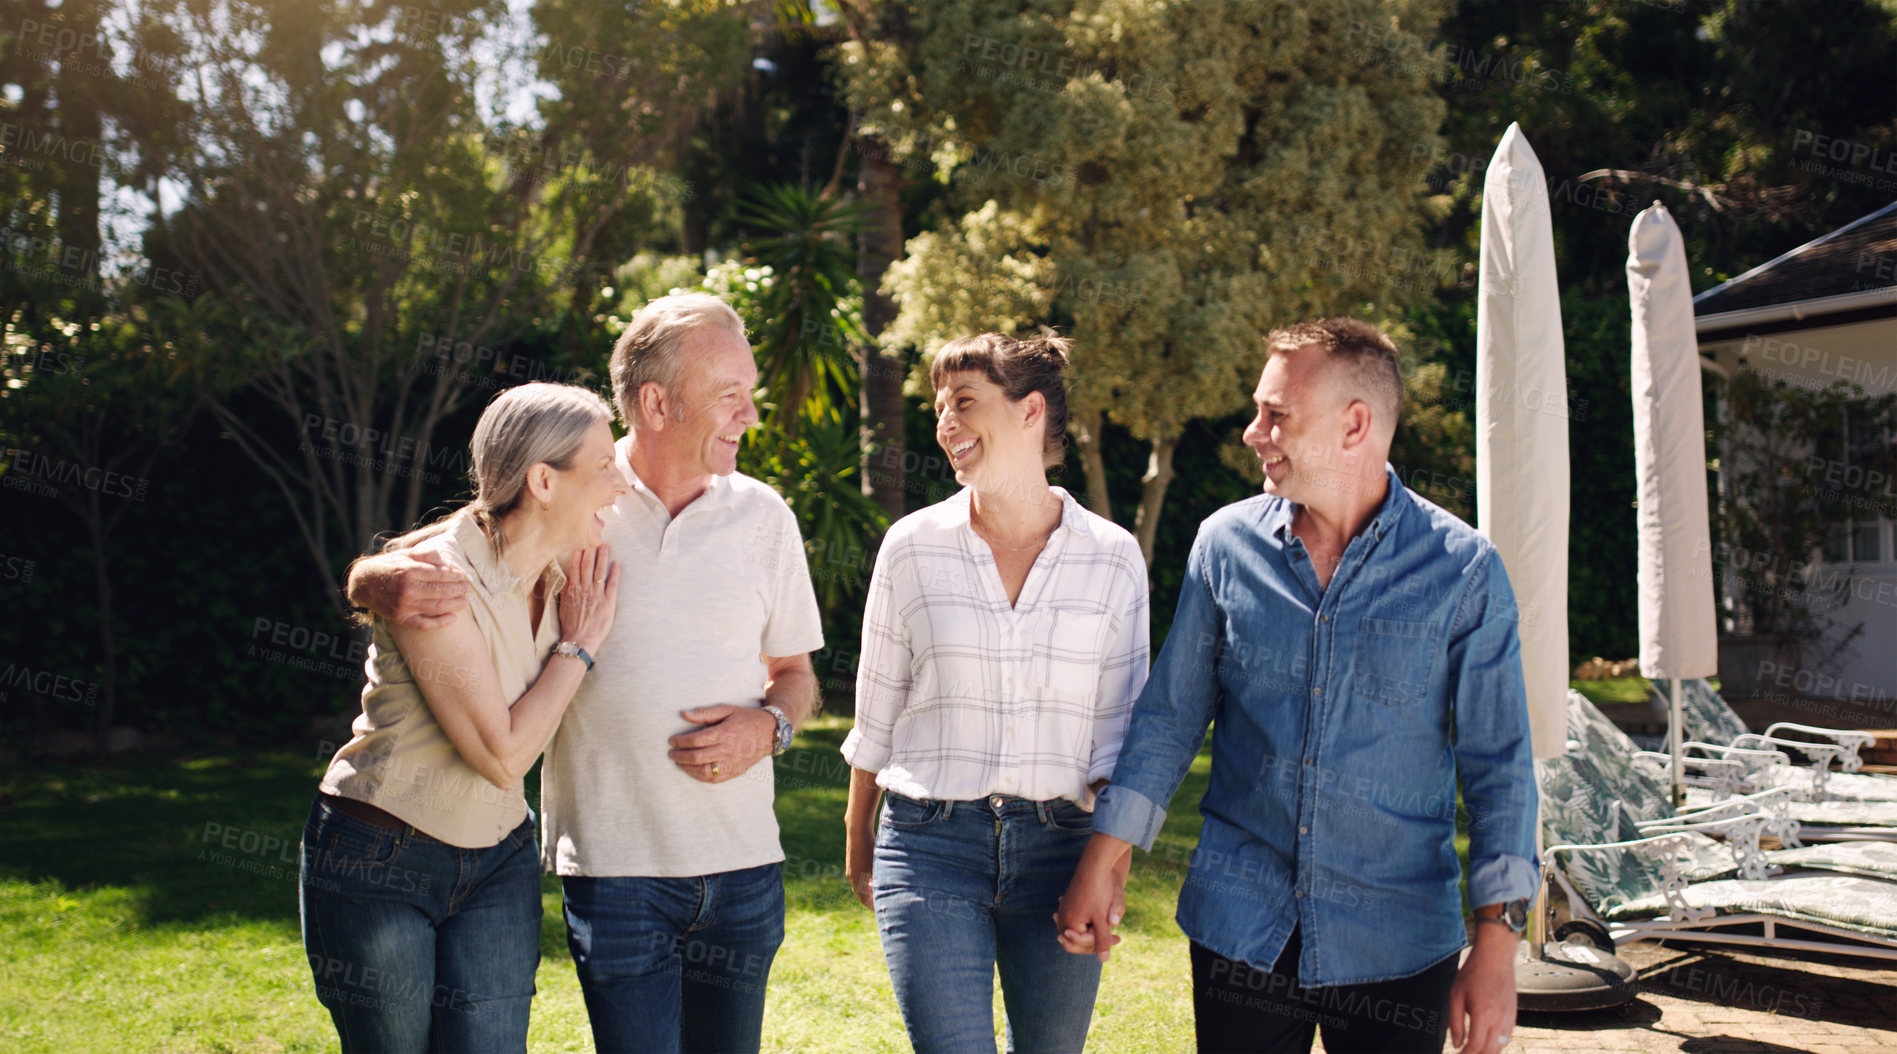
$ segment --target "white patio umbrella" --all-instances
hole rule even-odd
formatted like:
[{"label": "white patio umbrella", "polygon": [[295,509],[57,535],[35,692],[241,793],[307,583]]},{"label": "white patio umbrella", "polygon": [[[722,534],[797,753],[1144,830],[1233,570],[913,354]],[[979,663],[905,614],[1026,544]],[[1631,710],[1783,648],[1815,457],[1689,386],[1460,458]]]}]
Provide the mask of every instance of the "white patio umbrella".
[{"label": "white patio umbrella", "polygon": [[1483,195],[1477,327],[1476,407],[1477,526],[1499,550],[1516,597],[1534,757],[1547,759],[1565,753],[1569,661],[1566,617],[1570,483],[1565,355],[1546,182],[1541,165],[1516,123],[1504,133],[1487,170]]},{"label": "white patio umbrella", "polygon": [[1670,680],[1670,745],[1674,805],[1683,803],[1681,679],[1712,676],[1717,672],[1716,617],[1713,592],[1701,380],[1689,275],[1680,232],[1667,210],[1657,201],[1633,220],[1626,267],[1632,316],[1632,388],[1637,486],[1639,663],[1643,676]]},{"label": "white patio umbrella", "polygon": [[[1516,124],[1508,126],[1487,168],[1483,197],[1477,324],[1477,524],[1499,551],[1516,597],[1532,750],[1537,759],[1565,754],[1569,662],[1566,621],[1570,475],[1565,355],[1547,187],[1542,167]],[[1591,1009],[1622,1004],[1635,997],[1634,968],[1608,951],[1548,942],[1546,907],[1538,895],[1526,942],[1515,968],[1519,1005],[1536,1010]]]}]

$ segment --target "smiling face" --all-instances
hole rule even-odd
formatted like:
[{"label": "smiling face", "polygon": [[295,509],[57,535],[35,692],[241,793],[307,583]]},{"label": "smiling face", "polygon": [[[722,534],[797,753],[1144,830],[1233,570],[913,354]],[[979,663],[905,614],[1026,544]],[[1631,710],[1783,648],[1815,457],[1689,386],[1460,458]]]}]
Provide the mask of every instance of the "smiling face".
[{"label": "smiling face", "polygon": [[670,462],[683,475],[729,475],[737,468],[737,452],[745,432],[760,419],[753,397],[758,375],[752,350],[742,336],[709,324],[687,338],[680,351],[682,361],[677,391],[667,395],[683,408],[684,420],[667,419],[660,441]]},{"label": "smiling face", "polygon": [[1253,398],[1258,413],[1244,431],[1243,440],[1260,458],[1266,475],[1263,491],[1304,505],[1327,489],[1336,489],[1344,459],[1346,434],[1350,423],[1345,407],[1330,389],[1330,367],[1320,346],[1310,345],[1270,355]]},{"label": "smiling face", "polygon": [[604,522],[600,514],[630,489],[626,478],[617,465],[611,430],[606,420],[599,420],[588,432],[565,470],[553,470],[549,506],[562,539],[558,551],[595,547],[601,544]]},{"label": "smiling face", "polygon": [[1027,467],[1039,472],[1042,435],[1032,422],[1040,416],[1040,395],[1032,392],[1018,402],[1010,402],[1002,389],[979,370],[948,372],[936,394],[936,441],[948,456],[958,484],[977,487],[985,479]]}]

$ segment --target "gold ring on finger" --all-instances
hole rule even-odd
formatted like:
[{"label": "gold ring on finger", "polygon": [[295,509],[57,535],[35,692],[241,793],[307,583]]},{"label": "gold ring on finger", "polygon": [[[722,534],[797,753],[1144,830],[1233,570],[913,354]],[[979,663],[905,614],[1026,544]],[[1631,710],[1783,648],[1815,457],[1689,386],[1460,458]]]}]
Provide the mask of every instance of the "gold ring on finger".
[{"label": "gold ring on finger", "polygon": [[713,762],[710,767],[711,774],[715,778],[721,776],[721,768],[719,763]]}]

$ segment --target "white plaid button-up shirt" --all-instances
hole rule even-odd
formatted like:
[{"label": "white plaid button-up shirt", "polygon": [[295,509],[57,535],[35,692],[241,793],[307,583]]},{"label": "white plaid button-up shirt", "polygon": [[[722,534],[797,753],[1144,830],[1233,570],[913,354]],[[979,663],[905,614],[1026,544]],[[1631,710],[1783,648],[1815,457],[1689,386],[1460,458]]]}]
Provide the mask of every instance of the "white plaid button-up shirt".
[{"label": "white plaid button-up shirt", "polygon": [[1011,608],[990,549],[971,527],[969,489],[892,525],[877,556],[864,618],[854,726],[841,751],[855,768],[876,772],[882,788],[916,799],[971,800],[1002,793],[1034,800],[1068,799],[1091,809],[1090,783],[1112,775],[1132,706],[1148,677],[1149,601],[1145,564],[1134,537],[1115,524],[1084,509],[1062,488],[1052,488],[1063,504],[1061,522],[1036,560]]}]

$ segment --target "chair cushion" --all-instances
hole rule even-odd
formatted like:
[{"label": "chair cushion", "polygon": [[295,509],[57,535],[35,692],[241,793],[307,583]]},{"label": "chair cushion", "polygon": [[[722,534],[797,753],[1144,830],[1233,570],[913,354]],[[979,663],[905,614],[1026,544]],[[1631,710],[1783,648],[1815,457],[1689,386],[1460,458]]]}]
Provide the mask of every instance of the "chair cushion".
[{"label": "chair cushion", "polygon": [[[1681,895],[1690,906],[1710,908],[1720,914],[1756,913],[1789,920],[1825,923],[1875,936],[1897,937],[1897,883],[1853,876],[1803,872],[1753,881],[1730,879],[1689,885]],[[1663,918],[1672,911],[1664,897],[1658,895],[1627,901],[1600,913],[1613,922]]]}]

